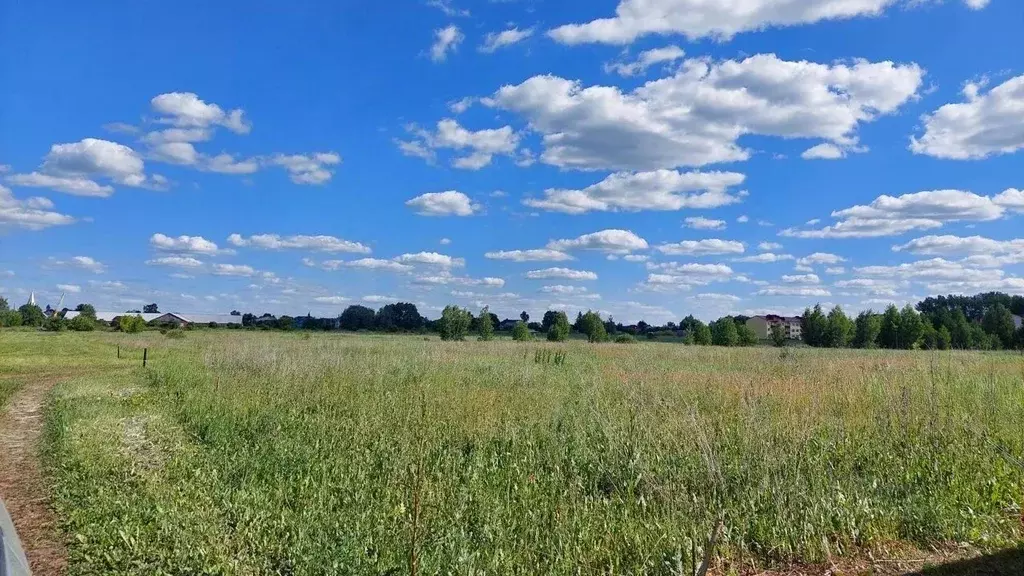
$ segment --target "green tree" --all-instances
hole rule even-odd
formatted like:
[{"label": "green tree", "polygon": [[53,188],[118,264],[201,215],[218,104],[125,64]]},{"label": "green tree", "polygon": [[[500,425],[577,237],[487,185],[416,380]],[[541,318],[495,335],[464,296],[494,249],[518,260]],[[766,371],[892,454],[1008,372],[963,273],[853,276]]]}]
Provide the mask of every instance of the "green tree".
[{"label": "green tree", "polygon": [[541,327],[541,331],[547,333],[551,327],[555,322],[559,314],[564,315],[564,312],[558,312],[551,310],[547,310],[542,319]]},{"label": "green tree", "polygon": [[525,324],[528,324],[530,316],[525,310],[521,312],[520,317],[521,321]]},{"label": "green tree", "polygon": [[295,328],[295,323],[294,318],[286,315],[282,315],[277,319],[276,326],[279,330],[290,331]]},{"label": "green tree", "polygon": [[922,325],[922,333],[920,341],[921,348],[925,350],[934,350],[938,349],[938,332],[934,327],[931,322],[924,321]]},{"label": "green tree", "polygon": [[855,334],[855,324],[844,312],[841,307],[837,305],[829,312],[827,319],[827,325],[824,337],[823,345],[832,348],[844,348],[849,346]]},{"label": "green tree", "polygon": [[739,336],[737,331],[735,322],[731,316],[726,316],[712,323],[710,329],[712,336],[712,343],[717,346],[728,346],[726,347],[736,346],[739,342]]},{"label": "green tree", "polygon": [[987,335],[981,325],[976,323],[971,323],[969,326],[970,333],[969,344],[969,349],[978,349],[983,350],[990,349],[991,345],[988,333]]},{"label": "green tree", "polygon": [[38,327],[42,325],[46,318],[43,312],[39,306],[31,304],[24,304],[18,310],[22,319],[22,325]]},{"label": "green tree", "polygon": [[940,350],[949,350],[951,347],[951,334],[949,330],[946,326],[941,326],[937,331],[937,348]]},{"label": "green tree", "polygon": [[713,337],[711,328],[702,322],[697,320],[692,332],[693,334],[693,343],[697,345],[707,346],[713,344]]},{"label": "green tree", "polygon": [[1021,327],[1017,330],[1016,335],[1016,345],[1015,343],[1016,348],[1024,350],[1024,323],[1022,323]]},{"label": "green tree", "polygon": [[370,330],[374,329],[376,312],[372,309],[368,307],[359,305],[350,305],[343,311],[339,317],[339,329],[352,331],[363,330]]},{"label": "green tree", "polygon": [[449,341],[460,341],[464,340],[471,324],[472,320],[472,316],[469,311],[454,305],[447,305],[443,311],[438,324],[439,329],[442,340]]},{"label": "green tree", "polygon": [[53,314],[53,315],[45,319],[42,326],[43,330],[47,331],[58,332],[65,331],[67,328],[67,324],[63,318],[57,314]]},{"label": "green tree", "polygon": [[493,339],[494,331],[494,325],[492,315],[489,310],[489,307],[485,306],[481,311],[478,321],[478,327],[479,339],[482,341],[489,341]]},{"label": "green tree", "polygon": [[7,311],[9,310],[9,306],[8,302],[5,297],[0,296],[0,312]]},{"label": "green tree", "polygon": [[860,313],[855,321],[855,327],[854,346],[858,348],[875,348],[878,344],[878,340],[881,327],[882,319],[871,310],[867,310]]},{"label": "green tree", "polygon": [[982,320],[982,327],[987,334],[997,336],[1000,340],[1003,348],[1012,348],[1014,343],[1015,335],[1015,326],[1012,315],[1009,309],[1002,305],[997,303],[986,310]]},{"label": "green tree", "polygon": [[779,347],[784,347],[786,343],[786,336],[784,327],[780,324],[772,324],[770,330],[770,338],[774,346]]},{"label": "green tree", "polygon": [[68,328],[74,331],[93,331],[96,326],[96,322],[94,318],[82,313],[71,320],[68,324]]},{"label": "green tree", "polygon": [[894,304],[890,304],[886,309],[882,317],[878,340],[880,347],[890,349],[896,349],[900,347],[900,313],[898,309]]},{"label": "green tree", "polygon": [[512,337],[514,341],[527,341],[532,339],[530,331],[526,322],[521,320],[515,324],[512,333]]},{"label": "green tree", "polygon": [[140,316],[127,314],[118,317],[118,327],[122,332],[129,333],[139,333],[145,328],[145,320]]},{"label": "green tree", "polygon": [[0,310],[0,327],[16,327],[22,325],[22,318],[20,313],[15,310]]},{"label": "green tree", "polygon": [[924,325],[917,311],[908,303],[900,312],[899,328],[898,332],[899,346],[904,349],[913,349],[921,338],[924,330]]},{"label": "green tree", "polygon": [[143,309],[143,313],[159,313],[158,306],[155,302],[144,306]]},{"label": "green tree", "polygon": [[590,343],[596,343],[608,341],[608,337],[604,322],[598,313],[589,310],[581,319],[581,324],[582,332],[586,334]]},{"label": "green tree", "polygon": [[550,341],[565,341],[568,337],[570,331],[570,327],[567,316],[564,312],[560,311],[554,313],[554,318],[547,332],[547,339]]},{"label": "green tree", "polygon": [[75,310],[79,312],[81,316],[86,316],[93,320],[96,320],[96,311],[93,305],[86,303],[81,303],[76,306]]},{"label": "green tree", "polygon": [[950,331],[952,347],[958,349],[970,349],[972,346],[972,333],[971,326],[964,313],[961,309],[956,309],[950,315],[950,322],[951,324]]},{"label": "green tree", "polygon": [[827,319],[822,310],[820,304],[816,304],[813,309],[806,309],[802,317],[802,335],[804,342],[810,346],[816,347],[820,347],[824,345],[828,323]]},{"label": "green tree", "polygon": [[736,327],[739,339],[739,346],[755,346],[759,343],[759,339],[755,331],[744,323],[737,323]]}]

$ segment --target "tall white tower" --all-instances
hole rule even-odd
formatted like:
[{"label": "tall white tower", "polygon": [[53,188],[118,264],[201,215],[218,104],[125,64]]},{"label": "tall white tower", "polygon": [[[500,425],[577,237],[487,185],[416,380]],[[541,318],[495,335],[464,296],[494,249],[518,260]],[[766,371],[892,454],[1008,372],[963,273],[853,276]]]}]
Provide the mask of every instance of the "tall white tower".
[{"label": "tall white tower", "polygon": [[30,293],[30,297],[27,303],[28,305],[37,306],[35,297],[34,292],[34,291]]}]

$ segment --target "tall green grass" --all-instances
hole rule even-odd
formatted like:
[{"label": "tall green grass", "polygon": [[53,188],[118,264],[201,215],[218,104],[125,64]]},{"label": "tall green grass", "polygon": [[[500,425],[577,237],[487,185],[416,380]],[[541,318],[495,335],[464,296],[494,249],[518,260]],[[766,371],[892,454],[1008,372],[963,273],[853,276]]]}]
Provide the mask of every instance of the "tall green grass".
[{"label": "tall green grass", "polygon": [[[1006,354],[797,350],[783,358],[775,349],[720,349],[659,344],[609,345],[518,343],[443,343],[403,337],[380,338],[193,332],[183,340],[154,342],[148,371],[125,364],[105,377],[86,377],[61,386],[50,412],[48,439],[58,505],[71,537],[71,573],[490,574],[690,573],[715,523],[723,524],[717,555],[762,566],[793,561],[818,561],[897,541],[921,546],[956,541],[992,549],[1024,542],[1021,523],[1024,474],[999,452],[1024,457],[1024,366],[1020,357]],[[547,349],[566,353],[561,363],[537,361]]]}]

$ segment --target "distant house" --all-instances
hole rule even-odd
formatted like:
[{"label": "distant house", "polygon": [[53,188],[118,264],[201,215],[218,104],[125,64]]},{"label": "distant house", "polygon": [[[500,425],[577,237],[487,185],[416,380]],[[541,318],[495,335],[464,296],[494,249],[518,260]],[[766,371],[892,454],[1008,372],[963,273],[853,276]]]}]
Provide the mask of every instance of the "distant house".
[{"label": "distant house", "polygon": [[518,319],[504,319],[497,325],[496,329],[500,331],[509,331],[513,330],[516,325],[520,320]]},{"label": "distant house", "polygon": [[760,339],[767,339],[771,337],[771,331],[774,326],[781,326],[784,334],[787,339],[798,340],[802,338],[802,318],[798,316],[794,317],[788,317],[771,314],[767,315],[750,317],[745,324],[751,328]]},{"label": "distant house", "polygon": [[[96,320],[110,323],[120,316],[141,316],[146,323],[166,324],[180,326],[193,324],[200,325],[208,325],[212,323],[219,325],[241,325],[241,316],[225,314],[197,314],[175,313],[137,313],[101,311],[96,311]],[[78,316],[81,312],[75,311],[67,311],[64,316],[65,320],[70,320]]]}]

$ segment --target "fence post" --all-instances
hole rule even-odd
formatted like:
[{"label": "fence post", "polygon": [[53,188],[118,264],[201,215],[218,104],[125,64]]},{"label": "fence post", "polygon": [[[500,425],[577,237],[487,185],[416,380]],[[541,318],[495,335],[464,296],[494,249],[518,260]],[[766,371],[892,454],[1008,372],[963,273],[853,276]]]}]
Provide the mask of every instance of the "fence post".
[{"label": "fence post", "polygon": [[143,363],[143,367],[146,367],[147,364],[148,348],[144,348]]},{"label": "fence post", "polygon": [[120,359],[120,347],[121,346],[117,345],[117,358]]}]

